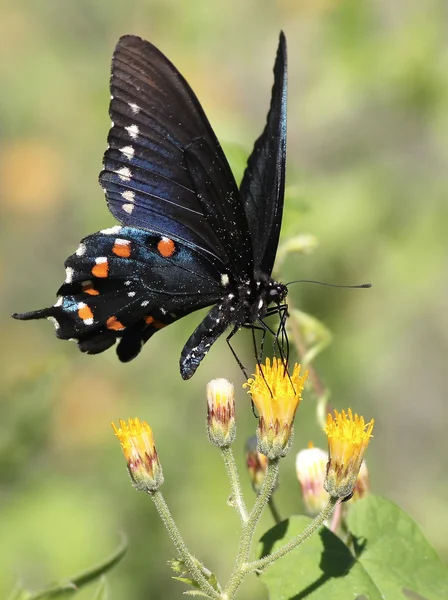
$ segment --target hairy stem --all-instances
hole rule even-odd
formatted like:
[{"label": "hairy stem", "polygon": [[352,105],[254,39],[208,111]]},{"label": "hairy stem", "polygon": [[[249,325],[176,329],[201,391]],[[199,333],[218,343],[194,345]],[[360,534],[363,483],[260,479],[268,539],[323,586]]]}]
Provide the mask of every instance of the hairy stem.
[{"label": "hairy stem", "polygon": [[256,527],[268,502],[276,483],[279,466],[279,459],[274,459],[269,461],[265,477],[263,483],[252,510],[245,525],[244,525],[237,556],[234,568],[228,583],[221,597],[224,600],[229,600],[233,598],[244,577],[247,573],[246,565],[249,559],[254,535]]},{"label": "hairy stem", "polygon": [[163,522],[178,552],[183,563],[187,568],[189,572],[202,591],[207,594],[210,598],[219,600],[221,596],[209,583],[200,567],[198,561],[192,557],[178,529],[161,492],[158,490],[149,494],[152,499]]},{"label": "hairy stem", "polygon": [[231,490],[231,500],[232,506],[234,506],[243,525],[245,525],[248,519],[248,515],[242,492],[238,473],[233,453],[229,446],[221,447],[221,452],[230,482]]}]

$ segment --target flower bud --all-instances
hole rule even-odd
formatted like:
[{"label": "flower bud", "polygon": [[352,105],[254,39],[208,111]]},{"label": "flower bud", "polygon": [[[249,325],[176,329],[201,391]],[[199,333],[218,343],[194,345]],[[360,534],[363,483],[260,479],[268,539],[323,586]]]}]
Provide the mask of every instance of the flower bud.
[{"label": "flower bud", "polygon": [[347,414],[343,410],[340,414],[336,409],[333,416],[328,413],[324,430],[327,435],[329,447],[329,458],[327,468],[327,473],[324,487],[332,497],[336,497],[346,501],[352,496],[357,480],[364,454],[370,440],[374,424],[373,418],[369,423],[365,424],[364,418],[352,413],[350,408]]},{"label": "flower bud", "polygon": [[246,460],[246,464],[254,491],[258,493],[260,490],[265,477],[266,471],[268,464],[268,458],[264,455],[258,452],[257,447],[257,440],[256,436],[253,436],[247,440],[245,451]]},{"label": "flower bud", "polygon": [[329,495],[324,488],[324,484],[328,459],[328,453],[319,448],[316,448],[312,446],[300,451],[296,457],[296,469],[297,477],[301,486],[303,499],[306,511],[311,515],[316,516],[325,508],[329,500]]},{"label": "flower bud", "polygon": [[210,442],[219,447],[225,447],[232,444],[236,435],[234,387],[227,379],[222,378],[211,380],[207,385],[206,391],[207,399],[207,429]]},{"label": "flower bud", "polygon": [[138,418],[134,419],[129,419],[128,423],[120,419],[118,429],[113,422],[112,425],[114,431],[120,442],[124,456],[127,462],[127,467],[133,484],[138,490],[148,492],[153,492],[161,486],[164,480],[162,469],[156,449],[151,428],[145,421],[140,422]]}]

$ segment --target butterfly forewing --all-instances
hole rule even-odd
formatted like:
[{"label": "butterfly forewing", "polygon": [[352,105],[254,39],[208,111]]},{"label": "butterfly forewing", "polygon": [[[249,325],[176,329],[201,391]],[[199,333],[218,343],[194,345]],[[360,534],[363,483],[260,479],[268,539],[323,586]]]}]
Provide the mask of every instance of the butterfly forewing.
[{"label": "butterfly forewing", "polygon": [[272,91],[271,105],[268,113],[266,126],[260,137],[256,141],[241,183],[240,190],[250,230],[253,245],[255,267],[267,275],[271,274],[277,250],[282,218],[285,183],[286,152],[287,70],[286,41],[282,32],[281,35],[274,68],[274,83]]},{"label": "butterfly forewing", "polygon": [[[217,139],[193,91],[171,62],[151,44],[134,36],[124,36],[117,44],[112,63],[110,115],[113,123],[108,138],[109,147],[104,156],[104,169],[100,176],[100,182],[106,193],[109,208],[121,223],[156,230],[168,236],[193,244],[216,256],[223,265],[246,277],[253,272],[251,245],[247,244],[248,226],[235,180]],[[230,238],[227,233],[236,228],[242,235],[237,239]],[[200,164],[207,177],[193,167]],[[218,221],[223,231],[215,229]]]}]

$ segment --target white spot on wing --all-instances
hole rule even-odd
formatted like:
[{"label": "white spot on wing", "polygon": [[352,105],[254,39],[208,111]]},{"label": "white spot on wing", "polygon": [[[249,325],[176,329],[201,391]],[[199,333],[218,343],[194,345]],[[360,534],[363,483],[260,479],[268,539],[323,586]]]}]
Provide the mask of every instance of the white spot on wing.
[{"label": "white spot on wing", "polygon": [[99,257],[95,259],[95,263],[98,264],[107,263],[107,257]]},{"label": "white spot on wing", "polygon": [[101,230],[100,233],[105,234],[118,234],[121,230],[121,226],[115,225],[117,226],[115,226]]},{"label": "white spot on wing", "polygon": [[125,286],[127,286],[131,285],[131,281],[130,280],[126,280],[124,283]]},{"label": "white spot on wing", "polygon": [[71,283],[73,279],[74,269],[70,267],[67,267],[66,270],[66,276],[65,283]]},{"label": "white spot on wing", "polygon": [[116,238],[114,242],[114,244],[126,246],[130,245],[130,241],[125,239]]},{"label": "white spot on wing", "polygon": [[124,199],[129,202],[134,202],[135,196],[135,192],[134,192],[131,190],[127,190],[121,193],[121,194]]},{"label": "white spot on wing", "polygon": [[133,158],[135,151],[133,147],[131,146],[126,146],[120,149],[120,151],[130,160]]},{"label": "white spot on wing", "polygon": [[139,128],[136,124],[132,124],[132,125],[125,127],[125,128],[129,135],[132,139],[137,139],[139,134]]},{"label": "white spot on wing", "polygon": [[123,204],[122,207],[123,210],[129,214],[131,214],[134,208],[134,205],[132,204]]},{"label": "white spot on wing", "polygon": [[145,300],[141,302],[141,306],[144,307],[146,307],[149,303],[149,301],[147,300]]},{"label": "white spot on wing", "polygon": [[76,251],[76,255],[78,256],[82,256],[84,255],[86,251],[86,247],[85,244],[81,243],[80,243],[78,248]]},{"label": "white spot on wing", "polygon": [[222,274],[221,277],[221,283],[223,287],[226,287],[229,283],[229,278],[228,274]]},{"label": "white spot on wing", "polygon": [[119,178],[123,181],[129,182],[131,180],[132,174],[129,168],[127,167],[123,167],[115,171],[115,173],[118,174]]},{"label": "white spot on wing", "polygon": [[134,297],[136,294],[136,292],[134,291],[128,292],[128,297]]},{"label": "white spot on wing", "polygon": [[137,104],[133,103],[128,103],[128,105],[131,109],[134,114],[138,114],[140,112],[140,108]]}]

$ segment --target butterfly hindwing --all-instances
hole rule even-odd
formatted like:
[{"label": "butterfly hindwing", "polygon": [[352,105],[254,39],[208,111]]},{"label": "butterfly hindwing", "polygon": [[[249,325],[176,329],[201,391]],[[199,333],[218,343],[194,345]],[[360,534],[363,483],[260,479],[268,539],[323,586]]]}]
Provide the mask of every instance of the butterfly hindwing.
[{"label": "butterfly hindwing", "polygon": [[58,292],[59,298],[55,305],[47,309],[24,314],[22,318],[50,318],[56,326],[56,333],[59,338],[76,340],[81,350],[91,353],[100,352],[114,344],[117,338],[122,338],[118,352],[120,360],[129,360],[134,357],[141,346],[156,331],[195,310],[213,303],[220,297],[219,275],[214,266],[189,247],[157,234],[129,227],[116,226],[88,236],[82,240],[76,252],[66,260],[66,280]]}]

